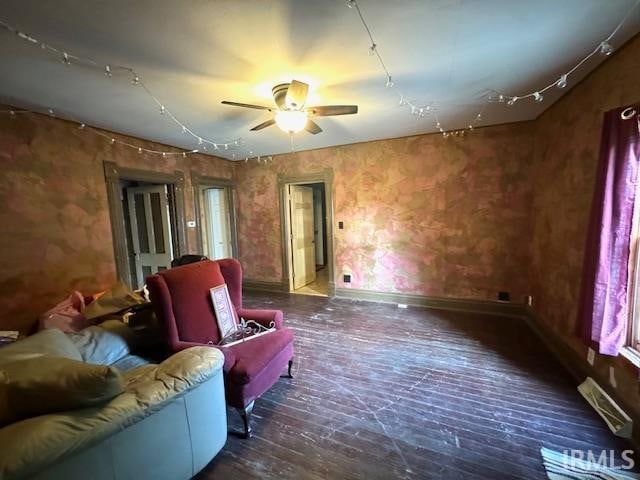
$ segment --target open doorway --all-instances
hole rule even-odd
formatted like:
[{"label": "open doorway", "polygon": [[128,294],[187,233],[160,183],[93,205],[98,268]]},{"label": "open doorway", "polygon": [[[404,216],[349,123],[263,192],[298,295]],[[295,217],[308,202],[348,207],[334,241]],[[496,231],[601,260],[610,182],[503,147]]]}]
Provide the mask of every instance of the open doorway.
[{"label": "open doorway", "polygon": [[187,252],[186,229],[184,206],[184,175],[179,171],[167,173],[134,169],[119,166],[113,162],[105,161],[104,165],[117,275],[120,280],[134,289],[141,288],[149,275],[170,267],[171,260]]},{"label": "open doorway", "polygon": [[280,182],[281,189],[283,224],[283,265],[289,292],[301,294],[327,296],[333,294],[334,288],[332,274],[333,270],[332,249],[332,216],[330,188],[330,175],[307,176],[308,182],[302,179],[288,182],[283,177]]},{"label": "open doorway", "polygon": [[213,260],[227,258],[237,258],[237,240],[234,201],[234,183],[230,180],[204,176],[192,171],[191,175],[194,191],[196,215],[198,226],[198,253],[208,257]]},{"label": "open doorway", "polygon": [[175,230],[174,204],[170,191],[169,185],[134,181],[121,178],[120,183],[127,247],[127,253],[131,274],[131,287],[140,289],[144,284],[147,277],[157,272],[170,268],[171,262],[175,256],[174,248]]}]

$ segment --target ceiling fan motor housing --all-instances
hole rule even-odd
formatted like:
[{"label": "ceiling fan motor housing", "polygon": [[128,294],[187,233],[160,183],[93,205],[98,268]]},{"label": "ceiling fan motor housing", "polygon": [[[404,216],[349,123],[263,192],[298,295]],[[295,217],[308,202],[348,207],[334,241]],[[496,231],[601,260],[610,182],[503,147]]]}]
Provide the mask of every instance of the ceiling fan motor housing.
[{"label": "ceiling fan motor housing", "polygon": [[272,91],[273,97],[276,104],[280,109],[286,109],[285,99],[290,83],[284,83],[273,86]]}]

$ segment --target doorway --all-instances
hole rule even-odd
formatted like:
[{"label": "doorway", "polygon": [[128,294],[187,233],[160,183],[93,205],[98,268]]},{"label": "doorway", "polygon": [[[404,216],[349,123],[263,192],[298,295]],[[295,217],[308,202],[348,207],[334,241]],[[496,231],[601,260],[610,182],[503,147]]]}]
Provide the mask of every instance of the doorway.
[{"label": "doorway", "polygon": [[285,276],[283,283],[290,293],[325,296],[333,295],[335,289],[333,279],[333,251],[332,224],[333,212],[331,206],[331,174],[325,171],[325,174],[307,176],[295,178],[280,178],[283,228],[283,269]]},{"label": "doorway", "polygon": [[174,210],[168,185],[132,181],[124,179],[120,181],[122,190],[122,197],[128,256],[131,273],[131,285],[135,288],[141,288],[144,284],[147,277],[155,273],[169,268],[174,257],[175,221],[172,214]]},{"label": "doorway", "polygon": [[104,166],[117,276],[119,280],[134,289],[142,287],[147,276],[170,267],[171,260],[188,252],[184,203],[184,175],[179,171],[168,173],[135,169],[119,166],[113,162],[105,161]]},{"label": "doorway", "polygon": [[198,253],[208,257],[213,260],[227,258],[237,258],[237,242],[234,200],[234,183],[230,180],[204,176],[192,171],[191,175],[194,193],[196,216],[198,224]]}]

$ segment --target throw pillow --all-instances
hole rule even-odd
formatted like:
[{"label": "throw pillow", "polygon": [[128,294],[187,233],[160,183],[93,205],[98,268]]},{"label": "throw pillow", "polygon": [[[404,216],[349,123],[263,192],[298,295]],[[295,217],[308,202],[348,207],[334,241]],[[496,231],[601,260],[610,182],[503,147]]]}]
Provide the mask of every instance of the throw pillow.
[{"label": "throw pillow", "polygon": [[123,392],[123,381],[117,370],[109,366],[88,364],[66,358],[50,356],[42,356],[5,364],[0,369],[0,422],[7,423],[25,418],[51,413],[95,406],[105,403]]}]

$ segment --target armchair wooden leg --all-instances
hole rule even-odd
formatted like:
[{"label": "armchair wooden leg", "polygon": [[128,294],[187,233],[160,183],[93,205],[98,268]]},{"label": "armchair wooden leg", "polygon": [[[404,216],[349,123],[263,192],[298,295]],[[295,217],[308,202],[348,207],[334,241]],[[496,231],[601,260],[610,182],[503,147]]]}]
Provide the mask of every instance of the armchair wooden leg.
[{"label": "armchair wooden leg", "polygon": [[293,357],[289,360],[288,365],[288,374],[286,375],[282,375],[281,378],[293,378],[292,371],[293,361]]},{"label": "armchair wooden leg", "polygon": [[243,421],[244,428],[244,432],[238,435],[239,437],[247,439],[252,437],[251,418],[252,412],[254,405],[253,401],[243,408],[245,409],[239,408],[236,409],[239,413]]}]

